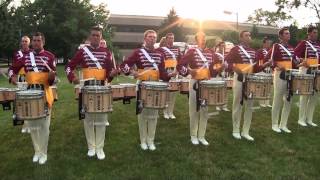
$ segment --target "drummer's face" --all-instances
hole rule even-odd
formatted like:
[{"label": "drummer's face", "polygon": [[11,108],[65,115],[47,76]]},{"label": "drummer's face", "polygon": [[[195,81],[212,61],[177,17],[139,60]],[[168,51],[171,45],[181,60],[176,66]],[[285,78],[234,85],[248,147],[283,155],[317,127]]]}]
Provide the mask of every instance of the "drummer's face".
[{"label": "drummer's face", "polygon": [[22,37],[21,44],[21,48],[24,49],[28,49],[30,44],[30,39],[25,37],[23,39]]},{"label": "drummer's face", "polygon": [[241,38],[241,41],[246,43],[250,43],[251,41],[251,33],[249,32],[244,32]]},{"label": "drummer's face", "polygon": [[174,41],[174,35],[170,35],[166,37],[167,43],[168,45],[172,46]]},{"label": "drummer's face", "polygon": [[42,50],[44,45],[44,40],[43,42],[42,36],[33,36],[32,41],[32,48],[35,50]]},{"label": "drummer's face", "polygon": [[309,33],[310,38],[312,41],[316,41],[318,38],[318,32],[315,28],[313,31]]},{"label": "drummer's face", "polygon": [[156,42],[157,37],[156,33],[152,32],[149,32],[145,37],[144,39],[145,43],[146,46],[149,47],[153,46]]},{"label": "drummer's face", "polygon": [[280,34],[280,37],[282,41],[287,42],[290,40],[290,34],[289,30],[285,30],[281,36]]},{"label": "drummer's face", "polygon": [[204,35],[198,35],[196,41],[197,39],[197,44],[199,47],[204,48],[206,43],[206,40]]},{"label": "drummer's face", "polygon": [[102,36],[101,31],[93,30],[92,30],[90,34],[90,44],[95,47],[98,47],[100,43]]}]

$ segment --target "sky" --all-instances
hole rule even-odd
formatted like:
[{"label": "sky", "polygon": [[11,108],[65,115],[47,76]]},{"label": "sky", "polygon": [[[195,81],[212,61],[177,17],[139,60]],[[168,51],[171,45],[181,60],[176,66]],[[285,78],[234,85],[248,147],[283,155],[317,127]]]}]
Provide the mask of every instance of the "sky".
[{"label": "sky", "polygon": [[[228,21],[236,21],[236,14],[238,12],[239,22],[245,22],[249,15],[253,13],[255,9],[261,8],[272,11],[278,9],[274,4],[274,0],[197,0],[195,1],[185,0],[127,0],[91,0],[92,4],[106,3],[111,13],[112,14],[139,15],[166,16],[171,8],[174,7],[180,17],[187,18],[192,18],[201,20],[210,19]],[[310,23],[316,20],[315,16],[309,11],[305,9],[301,9],[301,10],[293,12],[293,17],[297,20],[299,27]],[[228,15],[223,13],[223,11],[230,11],[234,14]],[[288,21],[287,23],[282,25],[288,25]]]}]

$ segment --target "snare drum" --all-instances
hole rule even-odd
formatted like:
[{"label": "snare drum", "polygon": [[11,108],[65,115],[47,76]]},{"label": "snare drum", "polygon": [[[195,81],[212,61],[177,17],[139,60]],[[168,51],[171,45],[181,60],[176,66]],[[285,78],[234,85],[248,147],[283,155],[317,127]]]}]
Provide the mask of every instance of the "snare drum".
[{"label": "snare drum", "polygon": [[183,94],[189,94],[189,85],[190,79],[181,79],[180,82],[180,87],[179,85],[180,93]]},{"label": "snare drum", "polygon": [[8,88],[0,88],[0,102],[6,101],[5,97],[5,93],[7,89]]},{"label": "snare drum", "polygon": [[112,96],[113,100],[120,100],[124,98],[124,86],[120,85],[111,85],[112,92]]},{"label": "snare drum", "polygon": [[53,96],[55,101],[59,100],[58,99],[58,95],[57,88],[56,86],[50,86],[50,87],[52,90]]},{"label": "snare drum", "polygon": [[44,92],[40,90],[26,90],[24,91],[20,91],[16,92],[15,104],[16,118],[20,120],[34,120],[46,117],[47,114],[45,110],[45,105],[46,101],[45,99]]},{"label": "snare drum", "polygon": [[320,70],[318,70],[315,75],[314,87],[317,92],[320,92]]},{"label": "snare drum", "polygon": [[158,109],[162,109],[167,107],[167,101],[166,101],[168,93],[168,83],[152,81],[145,81],[141,83],[141,98],[143,105],[144,108]]},{"label": "snare drum", "polygon": [[128,83],[120,83],[120,86],[121,84],[124,88],[124,97],[127,98],[132,98],[136,97],[136,84]]},{"label": "snare drum", "polygon": [[173,79],[169,81],[169,91],[179,91],[179,89],[180,81],[177,79]]},{"label": "snare drum", "polygon": [[112,106],[112,94],[111,87],[109,86],[85,86],[81,89],[82,93],[82,107],[85,113],[104,113],[111,112],[113,111]]},{"label": "snare drum", "polygon": [[291,76],[292,84],[291,89],[293,93],[293,94],[300,95],[309,95],[313,94],[313,93],[314,75],[308,74],[301,74],[298,72],[291,72]]},{"label": "snare drum", "polygon": [[75,85],[74,89],[75,95],[75,99],[79,99],[79,95],[81,91],[81,85],[77,84],[79,85]]},{"label": "snare drum", "polygon": [[227,103],[227,89],[226,82],[222,80],[202,80],[204,81],[200,81],[200,98],[201,100],[205,100],[205,105],[212,106],[219,106],[223,105]]},{"label": "snare drum", "polygon": [[4,99],[7,101],[14,101],[16,97],[16,91],[19,89],[15,88],[6,88],[5,92],[4,96],[5,95]]},{"label": "snare drum", "polygon": [[244,90],[245,96],[249,99],[261,99],[259,100],[269,99],[271,98],[272,88],[272,74],[262,73],[258,73],[254,74],[249,74],[246,76],[246,80]]}]

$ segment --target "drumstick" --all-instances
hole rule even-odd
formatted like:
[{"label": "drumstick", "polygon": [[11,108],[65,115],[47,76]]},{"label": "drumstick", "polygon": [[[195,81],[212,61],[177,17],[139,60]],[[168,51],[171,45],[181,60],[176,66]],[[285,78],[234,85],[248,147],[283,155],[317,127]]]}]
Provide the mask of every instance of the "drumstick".
[{"label": "drumstick", "polygon": [[313,64],[315,65],[310,65],[310,67],[316,67],[320,66],[320,64]]},{"label": "drumstick", "polygon": [[114,69],[116,69],[116,65],[114,55],[114,53],[112,53],[112,58]]},{"label": "drumstick", "polygon": [[40,57],[41,62],[42,61],[49,71],[53,71],[44,60]]}]

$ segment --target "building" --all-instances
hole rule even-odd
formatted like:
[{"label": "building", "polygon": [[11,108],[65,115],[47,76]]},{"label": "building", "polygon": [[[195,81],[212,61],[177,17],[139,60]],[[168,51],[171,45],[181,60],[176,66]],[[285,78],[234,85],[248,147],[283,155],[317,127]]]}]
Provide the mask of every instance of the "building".
[{"label": "building", "polygon": [[[114,29],[114,34],[113,41],[114,45],[120,48],[120,52],[125,56],[131,53],[132,49],[139,47],[142,43],[144,31],[150,29],[158,30],[161,24],[166,17],[152,16],[130,15],[125,15],[111,14],[109,21],[109,23]],[[208,20],[201,23],[202,28],[206,34],[210,37],[220,33],[225,30],[237,30],[237,23],[233,22],[218,21],[212,20]],[[189,19],[183,19],[182,26],[187,34],[188,43],[192,43],[194,34],[199,28],[199,22],[195,20]],[[262,26],[258,25],[257,27],[259,34],[270,35],[277,35],[278,29],[277,27],[267,26]],[[244,30],[251,30],[253,25],[249,23],[239,23],[238,25],[239,31]]]}]

